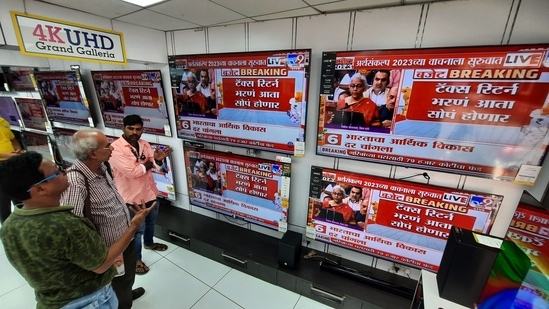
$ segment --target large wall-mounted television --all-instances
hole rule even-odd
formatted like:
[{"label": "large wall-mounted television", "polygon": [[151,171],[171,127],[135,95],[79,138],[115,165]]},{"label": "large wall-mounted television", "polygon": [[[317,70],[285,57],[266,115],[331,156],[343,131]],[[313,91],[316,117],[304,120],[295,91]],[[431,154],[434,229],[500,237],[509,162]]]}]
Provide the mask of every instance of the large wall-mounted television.
[{"label": "large wall-mounted television", "polygon": [[27,98],[22,98],[16,97],[15,101],[19,110],[21,114],[21,119],[23,123],[25,128],[28,128],[43,131],[47,131],[50,126],[49,121],[46,115],[45,109],[41,99]]},{"label": "large wall-mounted television", "polygon": [[[164,160],[163,164],[159,170],[152,169],[153,176],[156,186],[159,191],[159,196],[166,198],[170,200],[176,200],[176,189],[173,177],[173,173],[172,160],[171,155]],[[155,143],[149,143],[154,151],[157,148],[162,149],[169,146]],[[120,137],[108,136],[107,137],[110,143],[114,142],[114,141]],[[72,141],[72,136],[68,142]]]},{"label": "large wall-mounted television", "polygon": [[414,267],[437,272],[452,225],[483,233],[489,232],[504,196],[487,194],[371,176],[363,174],[320,167],[312,166],[311,170],[307,225],[307,234],[321,241]]},{"label": "large wall-mounted television", "polygon": [[297,155],[304,155],[305,126],[309,75],[310,49],[297,50],[273,51],[196,55],[178,55],[169,57],[169,62],[172,91],[177,127],[177,136],[184,139],[194,139],[209,142],[220,143]]},{"label": "large wall-mounted television", "polygon": [[27,67],[2,67],[2,71],[3,71],[5,75],[11,91],[23,92],[24,91],[38,91],[37,86],[35,81],[31,75],[38,69]]},{"label": "large wall-mounted television", "polygon": [[[527,265],[529,271],[523,282],[514,282],[510,279],[516,278],[510,268],[497,274],[490,275],[489,284],[485,287],[484,295],[492,295],[489,297],[485,297],[485,304],[507,304],[511,303],[508,296],[514,296],[508,291],[514,286],[518,284],[521,288],[514,291],[522,304],[529,304],[528,308],[549,308],[549,212],[545,209],[531,206],[519,202],[505,238],[515,243],[527,256],[529,260]],[[483,303],[480,308],[491,308]]]},{"label": "large wall-mounted television", "polygon": [[317,145],[317,154],[389,164],[430,169],[502,180],[531,185],[547,151],[549,118],[549,45],[533,45],[358,51],[324,52],[322,59]]},{"label": "large wall-mounted television", "polygon": [[79,69],[74,71],[63,71],[37,72],[33,73],[35,79],[41,96],[46,108],[48,118],[52,121],[80,125],[94,127],[95,125],[90,113],[88,101],[85,94]]},{"label": "large wall-mounted television", "polygon": [[162,79],[160,70],[145,70],[141,71],[91,71],[97,98],[106,128],[107,127],[122,129],[123,123],[123,119],[126,115],[137,114],[143,118],[144,122],[144,131],[148,133],[168,136],[172,136],[167,110],[166,102],[164,92],[162,86]]},{"label": "large wall-mounted television", "polygon": [[184,153],[190,204],[226,215],[236,217],[269,228],[285,232],[287,227],[291,169],[290,159],[286,157],[275,160],[271,160],[185,146]]},{"label": "large wall-mounted television", "polygon": [[22,138],[23,146],[26,151],[34,151],[40,153],[44,159],[54,160],[53,156],[49,142],[49,135],[32,132],[26,131],[22,131],[21,134]]},{"label": "large wall-mounted television", "polygon": [[20,123],[21,119],[20,116],[14,101],[12,97],[0,97],[0,116],[10,123],[10,125],[19,127],[22,124]]},{"label": "large wall-mounted television", "polygon": [[53,128],[53,137],[56,143],[57,149],[60,153],[61,157],[68,162],[73,163],[76,161],[76,157],[75,157],[70,149],[70,144],[72,140],[72,137],[77,131],[69,129]]}]

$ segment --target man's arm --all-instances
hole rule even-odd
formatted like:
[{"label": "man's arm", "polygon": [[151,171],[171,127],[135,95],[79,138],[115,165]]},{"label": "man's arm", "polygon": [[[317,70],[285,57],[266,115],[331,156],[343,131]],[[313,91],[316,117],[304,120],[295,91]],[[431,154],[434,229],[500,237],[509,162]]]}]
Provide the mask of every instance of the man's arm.
[{"label": "man's arm", "polygon": [[11,138],[11,142],[13,147],[15,151],[16,152],[21,153],[22,149],[23,150],[20,144],[17,139],[13,138],[12,140]]},{"label": "man's arm", "polygon": [[147,173],[147,171],[153,166],[145,166],[145,164],[141,164],[136,162],[135,158],[131,153],[127,153],[121,149],[116,145],[109,162],[111,167],[125,176],[125,177],[134,179],[141,177]]}]

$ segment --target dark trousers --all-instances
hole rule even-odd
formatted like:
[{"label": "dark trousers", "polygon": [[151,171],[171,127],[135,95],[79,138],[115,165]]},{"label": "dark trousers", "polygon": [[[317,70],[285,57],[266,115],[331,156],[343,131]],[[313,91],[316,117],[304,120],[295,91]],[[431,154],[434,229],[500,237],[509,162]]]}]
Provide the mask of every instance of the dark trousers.
[{"label": "dark trousers", "polygon": [[[2,223],[8,218],[11,213],[11,207],[12,199],[0,191],[0,223]],[[13,200],[13,205],[20,203],[20,202]]]},{"label": "dark trousers", "polygon": [[119,309],[128,309],[132,307],[132,289],[135,279],[136,260],[135,251],[135,240],[132,240],[128,246],[123,253],[124,262],[125,274],[122,276],[115,277],[112,281],[112,286],[116,294],[119,301]]}]

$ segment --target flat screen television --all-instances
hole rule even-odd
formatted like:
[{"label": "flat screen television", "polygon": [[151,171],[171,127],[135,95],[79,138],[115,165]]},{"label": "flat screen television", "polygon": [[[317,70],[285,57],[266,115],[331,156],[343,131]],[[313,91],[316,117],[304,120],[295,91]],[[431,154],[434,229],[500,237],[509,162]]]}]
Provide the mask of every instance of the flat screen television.
[{"label": "flat screen television", "polygon": [[437,271],[440,263],[449,234],[452,225],[479,232],[488,233],[502,201],[503,196],[460,190],[379,177],[327,168],[312,166],[311,170],[307,225],[307,234],[318,240],[385,259],[419,268]]},{"label": "flat screen television", "polygon": [[52,121],[94,127],[95,125],[90,113],[88,101],[85,94],[79,69],[72,71],[62,71],[40,72],[33,73],[35,79],[42,99],[44,103],[48,117]]},{"label": "flat screen television", "polygon": [[324,52],[322,58],[317,144],[317,154],[337,157],[435,170],[515,182],[532,186],[547,151],[549,119],[549,44],[539,45],[512,45],[500,46],[358,51]]},{"label": "flat screen television", "polygon": [[15,100],[17,106],[21,114],[21,117],[24,127],[27,128],[38,130],[46,132],[50,126],[49,121],[46,115],[45,109],[41,99],[27,98],[22,98],[16,97]]},{"label": "flat screen television", "polygon": [[23,92],[24,91],[37,91],[36,83],[31,74],[38,70],[36,68],[22,67],[2,67],[2,70],[4,73],[8,82],[11,91]]},{"label": "flat screen television", "polygon": [[[506,235],[506,239],[516,244],[524,253],[527,257],[527,275],[521,280],[512,280],[518,277],[513,272],[514,268],[500,268],[498,273],[492,273],[483,293],[483,301],[479,303],[481,309],[489,308],[495,304],[511,304],[516,301],[513,297],[520,303],[532,305],[524,308],[549,308],[549,211],[544,209],[527,205],[523,203],[519,203]],[[511,260],[514,264],[517,260]],[[508,292],[511,289],[514,293]]]},{"label": "flat screen television", "polygon": [[195,55],[177,55],[168,57],[173,98],[177,127],[177,137],[185,139],[194,139],[209,142],[220,143],[303,156],[304,152],[305,126],[309,73],[310,49],[294,50]]},{"label": "flat screen television", "polygon": [[[153,176],[156,186],[159,191],[159,195],[170,200],[176,200],[176,189],[173,177],[172,157],[171,156],[164,159],[164,163],[159,170],[152,169]],[[167,145],[152,143],[150,144],[154,151],[157,147],[160,149],[167,147]],[[120,137],[108,136],[107,137],[110,143],[114,142],[114,141]]]},{"label": "flat screen television", "polygon": [[50,160],[54,160],[49,143],[49,139],[48,135],[32,132],[26,131],[22,131],[21,134],[23,145],[26,151],[34,151],[42,154],[43,158]]},{"label": "flat screen television", "polygon": [[76,157],[72,153],[70,149],[70,144],[72,140],[72,137],[76,131],[68,129],[54,128],[53,131],[53,138],[57,147],[57,149],[60,153],[61,157],[65,160],[71,163],[75,163]]},{"label": "flat screen television", "polygon": [[143,71],[93,71],[91,72],[97,97],[105,126],[118,129],[122,128],[123,118],[128,115],[137,114],[143,118],[144,122],[144,131],[148,133],[168,136],[172,136],[166,104],[164,92],[162,86],[162,78],[160,70],[145,70]]},{"label": "flat screen television", "polygon": [[291,163],[288,157],[271,160],[185,146],[184,155],[190,204],[229,216],[233,216],[265,227],[285,232],[287,227],[291,169]]},{"label": "flat screen television", "polygon": [[17,109],[14,101],[12,97],[0,97],[0,116],[10,123],[10,125],[20,127],[21,123],[20,124],[21,119],[19,113]]}]

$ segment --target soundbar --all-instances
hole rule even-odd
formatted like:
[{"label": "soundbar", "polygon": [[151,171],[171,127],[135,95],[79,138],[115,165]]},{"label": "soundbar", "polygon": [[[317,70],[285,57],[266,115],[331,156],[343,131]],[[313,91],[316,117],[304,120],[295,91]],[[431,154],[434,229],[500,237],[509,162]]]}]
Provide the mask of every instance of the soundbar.
[{"label": "soundbar", "polygon": [[327,261],[320,261],[320,268],[322,269],[342,276],[374,287],[382,289],[401,296],[406,298],[413,299],[415,291],[406,287],[372,277],[341,265],[332,263]]}]

